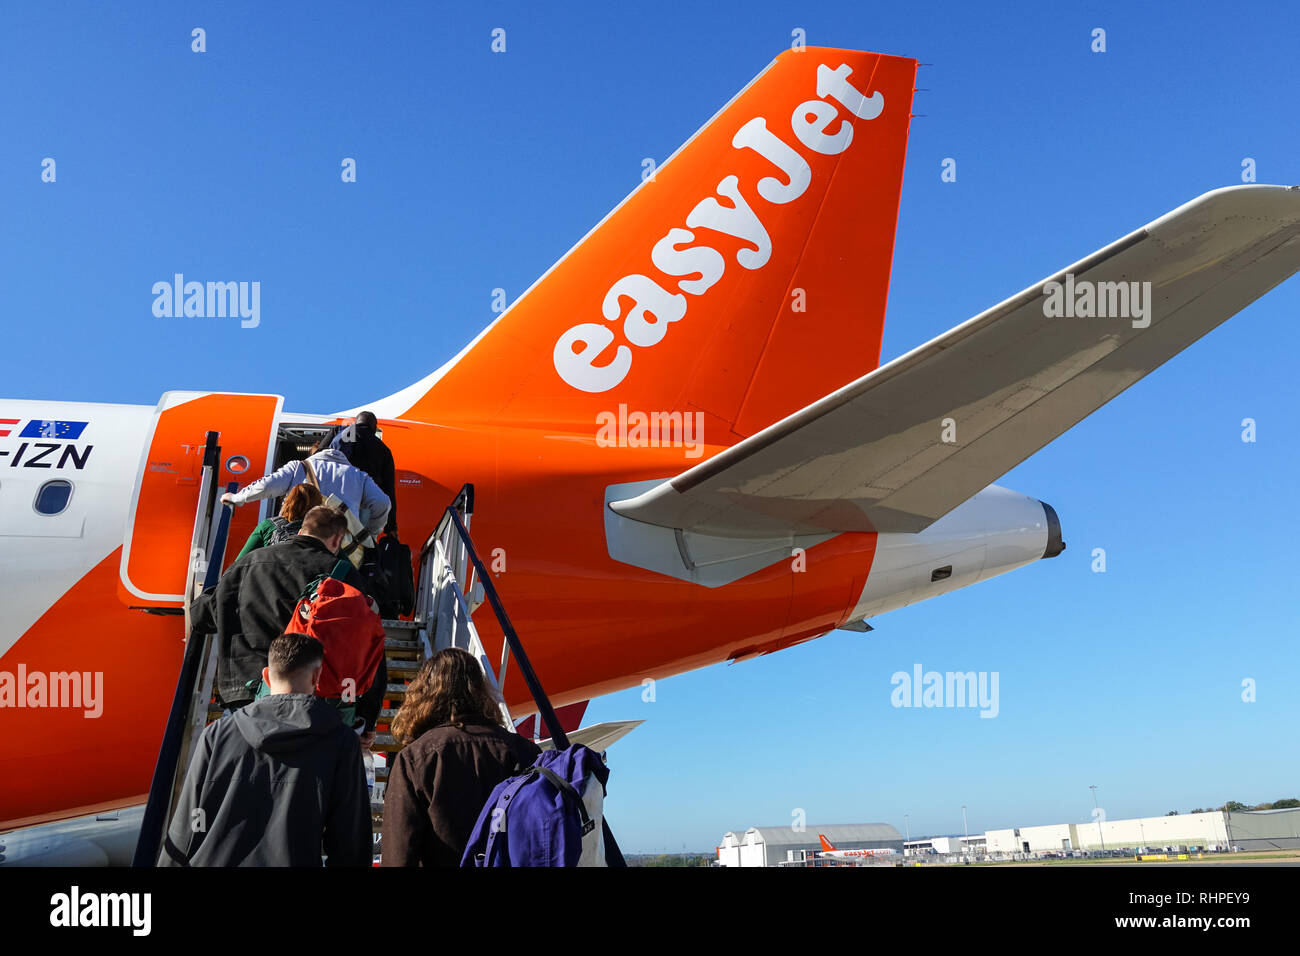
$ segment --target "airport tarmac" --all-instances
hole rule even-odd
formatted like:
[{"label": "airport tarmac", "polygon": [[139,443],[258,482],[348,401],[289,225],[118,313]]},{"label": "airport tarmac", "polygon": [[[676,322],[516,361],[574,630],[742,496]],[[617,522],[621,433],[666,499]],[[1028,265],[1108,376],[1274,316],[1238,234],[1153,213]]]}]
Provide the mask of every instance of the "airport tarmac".
[{"label": "airport tarmac", "polygon": [[[970,865],[986,867],[1133,867],[1154,868],[1177,867],[1267,866],[1272,867],[1300,867],[1300,853],[1293,851],[1280,851],[1277,856],[1256,854],[1210,857],[1202,859],[1159,861],[1140,861],[1129,859],[1097,860],[1057,860],[990,862]],[[962,866],[966,864],[954,864],[940,864],[941,865]]]}]

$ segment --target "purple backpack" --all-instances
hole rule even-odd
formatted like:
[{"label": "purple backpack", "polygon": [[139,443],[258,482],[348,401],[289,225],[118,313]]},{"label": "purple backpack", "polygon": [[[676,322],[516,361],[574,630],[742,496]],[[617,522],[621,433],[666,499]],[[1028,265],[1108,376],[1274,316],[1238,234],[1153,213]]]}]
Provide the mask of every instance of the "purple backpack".
[{"label": "purple backpack", "polygon": [[596,865],[621,866],[625,864],[603,818],[603,800],[609,772],[602,755],[581,744],[561,750],[545,750],[527,770],[495,786],[476,822],[462,858],[461,867],[531,867]]}]

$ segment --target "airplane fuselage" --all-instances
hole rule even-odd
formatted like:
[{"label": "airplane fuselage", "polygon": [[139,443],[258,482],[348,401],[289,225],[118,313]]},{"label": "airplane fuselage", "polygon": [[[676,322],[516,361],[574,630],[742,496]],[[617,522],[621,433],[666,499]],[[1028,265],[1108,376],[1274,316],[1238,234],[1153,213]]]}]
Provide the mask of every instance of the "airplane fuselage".
[{"label": "airplane fuselage", "polygon": [[[922,535],[843,534],[739,545],[694,539],[689,543],[700,563],[689,567],[664,530],[621,521],[604,506],[612,488],[662,479],[682,469],[690,450],[683,447],[612,447],[579,430],[381,421],[385,441],[396,456],[402,539],[418,551],[461,486],[472,482],[477,498],[470,531],[547,691],[559,706],[722,661],[741,659],[799,644],[844,624],[1008,570],[1043,556],[1048,536],[1043,508],[1038,501],[994,487]],[[326,417],[279,415],[258,428],[223,426],[222,397],[200,394],[176,407],[213,415],[210,427],[199,414],[178,429],[158,424],[162,407],[30,402],[7,402],[6,414],[19,421],[0,442],[0,701],[5,731],[0,757],[0,826],[13,827],[140,802],[147,788],[184,647],[181,617],[156,612],[179,609],[181,602],[162,599],[184,576],[198,496],[195,465],[206,428],[223,432],[221,480],[245,484],[268,466],[237,474],[229,469],[241,456],[263,463],[272,437],[284,422],[323,423]],[[64,511],[40,515],[34,506],[43,485],[54,481],[73,485]],[[259,516],[252,504],[236,511],[226,555],[229,564]],[[514,713],[528,713],[532,702],[515,669],[508,673],[503,692]],[[475,616],[490,654],[499,655],[502,636],[485,611]],[[46,423],[45,438],[22,437],[32,422]],[[79,675],[81,697],[71,700],[71,674]],[[32,463],[36,443],[55,445]]]}]

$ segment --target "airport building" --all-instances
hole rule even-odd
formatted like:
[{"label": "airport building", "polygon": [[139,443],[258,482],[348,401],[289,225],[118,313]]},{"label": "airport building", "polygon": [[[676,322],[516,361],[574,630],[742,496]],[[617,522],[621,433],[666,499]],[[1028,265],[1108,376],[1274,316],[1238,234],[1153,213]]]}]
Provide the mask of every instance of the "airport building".
[{"label": "airport building", "polygon": [[1300,849],[1300,807],[1274,810],[1235,812],[1226,814],[1226,824],[1232,844],[1247,850]]},{"label": "airport building", "polygon": [[1300,808],[1264,811],[1228,812],[1219,811],[1072,824],[1062,824],[990,830],[985,833],[987,852],[992,854],[1039,853],[1077,850],[1126,849],[1173,846],[1225,849],[1235,846],[1245,850],[1300,848]]},{"label": "airport building", "polygon": [[992,854],[1034,853],[1083,849],[1078,832],[1090,827],[1095,839],[1097,835],[1097,826],[1090,824],[1050,824],[1025,827],[987,830],[985,835],[987,851]]},{"label": "airport building", "polygon": [[867,824],[808,826],[798,831],[790,827],[752,827],[742,832],[732,831],[725,834],[717,849],[718,861],[722,866],[743,867],[770,867],[803,861],[815,851],[820,851],[819,834],[824,835],[838,849],[891,849],[901,855],[904,841],[901,833],[890,824],[871,823]]},{"label": "airport building", "polygon": [[905,841],[896,828],[884,823],[810,826],[797,831],[789,827],[757,827],[726,833],[717,849],[719,865],[766,867],[805,864],[822,850],[818,837],[822,833],[838,849],[890,849],[907,858],[928,857],[939,862],[1066,853],[1077,851],[1134,850],[1142,846],[1155,853],[1167,847],[1183,850],[1193,847],[1222,852],[1234,847],[1244,851],[1300,849],[1300,808],[1262,811],[1227,812],[1217,811],[1083,823],[1065,823],[989,830],[981,834],[924,837]]},{"label": "airport building", "polygon": [[904,851],[905,855],[952,854],[961,852],[961,837],[951,836],[934,836],[905,841]]},{"label": "airport building", "polygon": [[985,851],[986,838],[984,833],[966,836],[955,835],[926,837],[905,841],[903,853],[907,856],[944,855],[967,853],[979,854]]}]

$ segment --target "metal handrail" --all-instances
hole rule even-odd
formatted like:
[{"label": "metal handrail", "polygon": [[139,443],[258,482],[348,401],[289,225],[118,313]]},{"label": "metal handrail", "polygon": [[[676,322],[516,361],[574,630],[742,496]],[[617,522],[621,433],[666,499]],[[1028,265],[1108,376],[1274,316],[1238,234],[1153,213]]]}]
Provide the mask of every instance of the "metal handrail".
[{"label": "metal handrail", "polygon": [[452,511],[456,511],[464,515],[467,522],[473,515],[475,497],[473,483],[465,483],[446,509],[436,528],[429,536],[422,548],[419,558],[422,565],[439,539],[443,537],[446,528]]},{"label": "metal handrail", "polygon": [[[522,643],[512,624],[491,578],[479,557],[470,537],[467,525],[456,506],[463,501],[468,506],[467,517],[473,506],[473,485],[466,484],[446,513],[432,539],[436,543],[445,524],[450,522],[460,540],[467,562],[465,575],[458,580],[468,581],[468,572],[471,565],[495,614],[510,652],[516,659],[521,674],[537,706],[539,716],[549,732],[553,746],[557,751],[567,749],[570,742],[523,648]],[[602,839],[606,864],[612,867],[626,867],[626,862],[606,818],[602,815]],[[506,656],[503,652],[502,678],[504,678]]]},{"label": "metal handrail", "polygon": [[207,569],[201,566],[211,548],[213,527],[212,520],[216,500],[217,472],[220,457],[219,432],[207,431],[205,438],[205,444],[201,470],[199,499],[197,503],[194,530],[191,540],[189,560],[183,592],[184,598],[185,634],[189,635],[191,624],[189,606],[201,588],[196,589],[198,572],[202,572],[206,578]]},{"label": "metal handrail", "polygon": [[468,559],[475,569],[478,580],[483,586],[486,598],[491,605],[522,676],[538,708],[539,714],[546,726],[556,749],[561,750],[569,746],[568,739],[523,648],[522,644],[511,622],[498,593],[478,555],[469,536],[468,530],[455,510],[449,507],[447,514],[461,539]]},{"label": "metal handrail", "polygon": [[[449,521],[448,514],[453,508],[464,514],[467,522],[472,516],[474,504],[473,484],[465,484],[446,510],[433,532],[429,535],[420,551],[418,565],[420,577],[417,583],[416,604],[414,611],[414,620],[431,624],[434,567],[433,552],[439,540],[444,540],[447,561],[458,583],[465,580],[462,562],[452,547],[452,541],[446,540]],[[433,643],[429,639],[425,655],[431,655],[434,651]]]},{"label": "metal handrail", "polygon": [[[183,778],[181,774],[182,754],[188,750],[191,739],[190,711],[193,707],[199,681],[211,652],[213,634],[204,634],[196,639],[187,629],[185,651],[150,788],[132,863],[132,867],[154,867],[157,863],[158,855]],[[205,551],[204,590],[215,585],[222,571],[233,509],[219,504],[216,494],[215,468],[207,468],[209,458],[215,463],[219,458],[219,447],[215,445],[216,432],[209,432],[200,498],[209,502],[209,508],[203,516],[208,544]],[[187,593],[196,569],[192,554],[187,572]],[[214,528],[211,521],[213,513],[220,506],[220,514]],[[238,487],[236,482],[230,482],[225,490],[234,492]],[[190,619],[187,605],[185,619],[188,630]]]},{"label": "metal handrail", "polygon": [[[468,523],[474,509],[474,488],[471,482],[463,486],[422,548],[420,562],[421,569],[432,564],[426,559],[439,540],[450,539],[449,531],[454,531],[457,554],[448,553],[448,558],[463,592],[467,594],[475,581],[483,587],[485,597],[492,608],[505,639],[502,656],[501,673],[495,678],[502,691],[508,653],[515,658],[521,674],[556,748],[563,749],[569,746],[568,739],[530,662],[490,576],[479,557],[469,534]],[[430,590],[421,576],[421,599],[427,601],[426,593]]]}]

